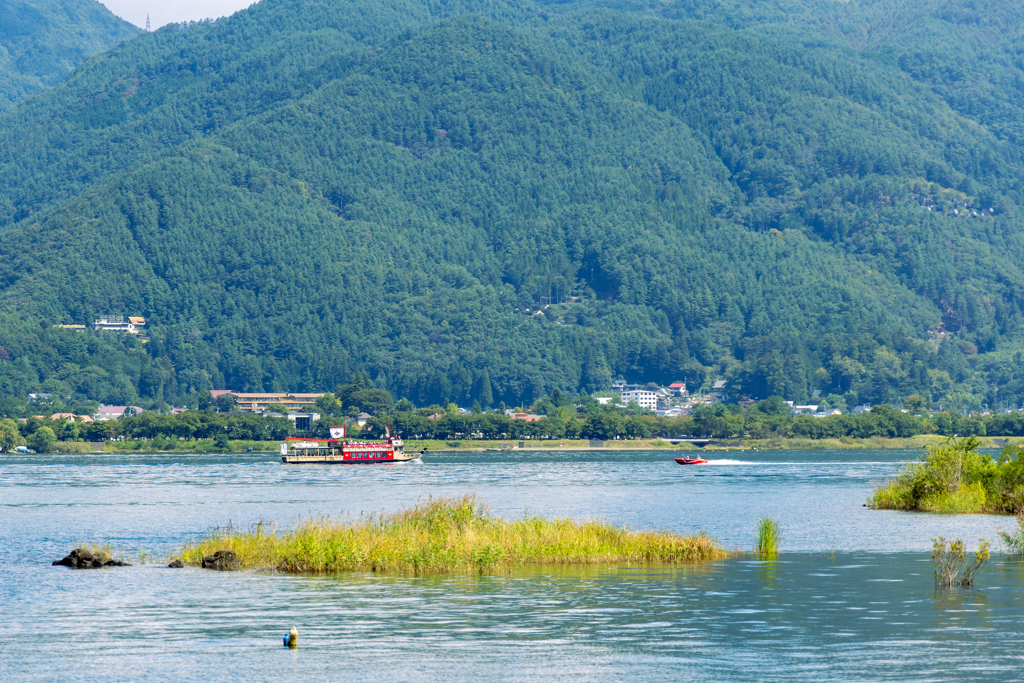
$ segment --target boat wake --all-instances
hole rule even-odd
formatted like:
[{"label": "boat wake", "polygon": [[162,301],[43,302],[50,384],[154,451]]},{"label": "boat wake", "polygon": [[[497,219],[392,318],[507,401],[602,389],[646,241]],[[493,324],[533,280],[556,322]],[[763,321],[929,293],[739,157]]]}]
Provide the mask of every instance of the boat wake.
[{"label": "boat wake", "polygon": [[709,459],[706,465],[748,465],[759,464],[751,461],[746,461],[727,459]]}]

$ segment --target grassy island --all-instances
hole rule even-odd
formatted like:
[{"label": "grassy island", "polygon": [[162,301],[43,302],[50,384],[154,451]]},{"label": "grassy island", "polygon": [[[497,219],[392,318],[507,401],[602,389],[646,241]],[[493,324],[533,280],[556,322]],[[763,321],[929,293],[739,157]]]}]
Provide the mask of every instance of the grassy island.
[{"label": "grassy island", "polygon": [[473,495],[460,498],[441,498],[392,514],[371,516],[349,523],[323,518],[307,519],[291,531],[266,533],[261,525],[251,532],[216,531],[183,549],[181,559],[188,564],[201,565],[202,559],[221,549],[235,552],[242,568],[274,570],[296,573],[324,573],[350,571],[375,571],[411,574],[483,572],[516,567],[554,565],[666,565],[690,563],[727,557],[727,552],[707,535],[683,536],[668,532],[636,532],[593,521],[578,523],[568,519],[546,520],[535,516],[511,522],[493,516]]},{"label": "grassy island", "polygon": [[930,446],[924,456],[916,462],[908,463],[894,479],[876,490],[868,499],[868,506],[877,509],[915,510],[929,512],[1018,514],[1024,511],[1024,459],[1021,448],[1015,445],[1006,445],[997,459],[978,452],[980,440],[972,436],[961,438],[950,437],[940,444]]}]

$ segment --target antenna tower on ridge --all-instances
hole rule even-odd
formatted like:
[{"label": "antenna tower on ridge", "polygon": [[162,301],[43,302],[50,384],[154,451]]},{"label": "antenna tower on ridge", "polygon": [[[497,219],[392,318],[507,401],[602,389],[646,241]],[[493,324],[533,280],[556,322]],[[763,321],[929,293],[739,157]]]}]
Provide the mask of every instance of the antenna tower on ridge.
[{"label": "antenna tower on ridge", "polygon": [[150,18],[148,14],[147,15],[146,26],[145,28],[146,32],[151,32]]}]

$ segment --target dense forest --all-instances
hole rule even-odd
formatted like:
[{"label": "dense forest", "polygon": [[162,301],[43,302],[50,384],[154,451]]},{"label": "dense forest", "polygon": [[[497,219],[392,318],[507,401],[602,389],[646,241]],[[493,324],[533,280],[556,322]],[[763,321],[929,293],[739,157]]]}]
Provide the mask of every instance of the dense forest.
[{"label": "dense forest", "polygon": [[[1024,8],[1013,2],[866,0],[861,2],[706,0],[648,3],[510,3],[497,0],[265,0],[227,19],[163,27],[86,62],[59,86],[0,116],[0,391],[18,397],[32,390],[119,404],[187,403],[204,389],[326,391],[364,370],[381,387],[416,404],[529,404],[558,390],[572,395],[604,388],[616,377],[643,382],[686,380],[693,390],[725,378],[734,398],[780,396],[803,403],[816,391],[848,405],[898,402],[915,393],[953,410],[1020,405],[1024,397],[1022,146],[1024,142]],[[106,313],[146,316],[145,339],[54,329],[53,324],[85,324]]]},{"label": "dense forest", "polygon": [[124,41],[132,39],[140,33],[138,28],[118,18],[96,0],[0,0],[0,112],[57,85],[76,67],[90,57],[105,51]]}]

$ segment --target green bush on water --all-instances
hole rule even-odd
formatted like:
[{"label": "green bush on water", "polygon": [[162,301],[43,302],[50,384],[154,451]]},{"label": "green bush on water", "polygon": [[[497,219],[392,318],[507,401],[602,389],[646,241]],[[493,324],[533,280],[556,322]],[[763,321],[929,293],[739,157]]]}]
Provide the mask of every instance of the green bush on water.
[{"label": "green bush on water", "polygon": [[868,506],[877,509],[914,510],[930,512],[965,513],[995,513],[1014,514],[1024,511],[1024,461],[1019,447],[1007,446],[997,458],[978,452],[979,441],[975,436],[959,438],[950,437],[940,445],[929,447],[926,454],[916,462],[906,464],[894,479],[875,490],[868,500]]},{"label": "green bush on water", "polygon": [[476,572],[516,567],[552,565],[666,565],[696,562],[727,557],[726,551],[707,535],[684,536],[669,532],[634,532],[595,521],[577,522],[567,519],[548,520],[536,516],[510,522],[493,516],[473,495],[460,498],[438,498],[394,514],[369,516],[350,523],[321,517],[304,520],[293,531],[265,533],[261,525],[247,533],[219,529],[183,549],[179,557],[193,566],[218,550],[232,550],[244,568],[304,573],[355,571],[379,571],[410,574]]},{"label": "green bush on water", "polygon": [[1015,555],[1024,555],[1024,513],[1018,513],[1016,520],[1018,529],[1017,533],[1003,531],[1002,529],[998,529],[997,532],[1008,552]]},{"label": "green bush on water", "polygon": [[767,517],[758,519],[757,528],[757,536],[755,548],[755,553],[762,558],[778,556],[782,533],[781,526],[778,521]]}]

